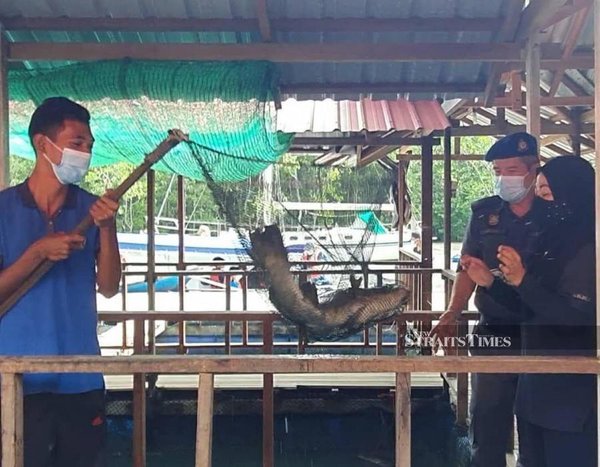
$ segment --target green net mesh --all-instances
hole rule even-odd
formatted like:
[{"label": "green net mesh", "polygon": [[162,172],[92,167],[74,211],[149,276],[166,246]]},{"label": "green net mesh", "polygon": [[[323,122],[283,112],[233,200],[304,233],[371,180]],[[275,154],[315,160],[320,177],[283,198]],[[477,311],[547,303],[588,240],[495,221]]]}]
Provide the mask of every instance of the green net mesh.
[{"label": "green net mesh", "polygon": [[[10,146],[11,154],[34,158],[27,132],[30,117],[37,105],[47,97],[60,95],[68,97],[87,107],[92,116],[91,127],[96,139],[92,166],[101,166],[121,162],[136,164],[165,137],[168,129],[177,127],[190,134],[190,138],[201,145],[195,149],[200,152],[215,181],[239,181],[259,173],[275,161],[289,146],[291,136],[276,132],[276,112],[274,104],[277,86],[277,74],[273,65],[267,62],[161,62],[128,60],[82,63],[42,72],[10,71],[9,78]],[[179,145],[154,168],[199,180],[204,178],[195,156],[186,145]]]}]

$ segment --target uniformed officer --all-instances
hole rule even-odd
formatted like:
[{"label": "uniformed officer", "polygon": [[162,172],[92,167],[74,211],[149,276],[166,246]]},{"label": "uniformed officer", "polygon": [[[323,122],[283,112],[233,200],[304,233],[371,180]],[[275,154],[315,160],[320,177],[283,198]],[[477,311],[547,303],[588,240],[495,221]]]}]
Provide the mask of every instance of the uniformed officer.
[{"label": "uniformed officer", "polygon": [[[497,256],[499,245],[507,245],[523,252],[525,262],[528,252],[533,253],[539,232],[529,213],[534,199],[534,185],[539,162],[537,141],[531,134],[520,132],[505,137],[496,142],[486,154],[485,160],[492,163],[495,176],[495,195],[472,203],[472,213],[462,246],[462,254],[448,309],[440,318],[439,324],[431,332],[439,338],[451,335],[456,329],[456,321],[462,310],[467,309],[469,300],[476,286],[466,273],[472,257],[482,259],[493,272],[500,274]],[[517,383],[517,374],[473,374],[470,414],[470,432],[472,452],[472,467],[505,467],[507,453],[514,423],[513,409]],[[470,349],[473,355],[518,355],[520,351],[520,338],[519,325],[522,312],[522,307],[517,295],[512,296],[511,305],[499,305],[485,288],[478,287],[475,293],[475,303],[482,316],[474,331],[475,336],[497,337],[501,339],[471,340],[471,343],[485,342],[494,344],[500,342],[504,346],[493,347],[475,346]]]}]

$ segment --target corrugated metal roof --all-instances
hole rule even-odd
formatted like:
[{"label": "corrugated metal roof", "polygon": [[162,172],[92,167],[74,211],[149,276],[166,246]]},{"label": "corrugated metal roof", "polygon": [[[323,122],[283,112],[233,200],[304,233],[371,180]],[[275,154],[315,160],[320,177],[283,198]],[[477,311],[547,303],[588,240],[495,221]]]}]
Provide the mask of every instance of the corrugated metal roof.
[{"label": "corrugated metal roof", "polygon": [[[256,18],[255,0],[134,0],[1,0],[0,5],[0,16],[41,17],[45,16],[139,18],[198,18],[243,19]],[[462,63],[436,62],[408,62],[404,63],[284,63],[280,65],[282,87],[305,83],[316,84],[441,83],[479,84],[482,89],[489,73],[489,65],[475,62]],[[269,18],[290,19],[305,18],[320,19],[353,17],[358,18],[449,18],[471,18],[475,17],[498,18],[505,14],[509,3],[504,0],[361,0],[267,0]],[[257,29],[251,32],[125,32],[83,31],[79,32],[9,31],[9,40],[16,41],[155,42],[245,43],[262,41]],[[273,31],[273,37],[276,42],[314,43],[317,48],[320,43],[344,42],[383,43],[412,43],[435,42],[461,43],[466,42],[490,42],[493,35],[492,31],[446,32],[359,32],[345,33],[325,31],[321,33]],[[305,92],[289,94],[289,97],[319,100],[329,96],[337,100],[369,97],[376,99],[394,99],[402,97],[414,100],[435,98],[472,97],[479,93],[467,92],[430,92],[408,93],[399,86],[397,92],[375,93],[360,93],[354,90],[346,93],[313,94]],[[53,66],[47,62],[27,62],[28,68]]]},{"label": "corrugated metal roof", "polygon": [[277,126],[279,131],[290,133],[329,133],[337,131],[355,133],[366,131],[371,132],[406,131],[417,134],[428,134],[435,130],[442,130],[450,125],[448,120],[440,104],[436,101],[422,101],[412,102],[403,99],[395,100],[379,100],[363,99],[359,101],[352,101],[348,100],[338,101],[327,99],[320,101],[298,101],[294,99],[288,99],[282,102],[282,108],[278,111]]}]

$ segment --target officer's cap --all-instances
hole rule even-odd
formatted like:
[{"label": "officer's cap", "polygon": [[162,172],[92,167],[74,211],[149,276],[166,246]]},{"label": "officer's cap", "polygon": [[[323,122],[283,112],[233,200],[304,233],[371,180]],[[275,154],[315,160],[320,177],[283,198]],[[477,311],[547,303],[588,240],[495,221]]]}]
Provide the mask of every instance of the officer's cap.
[{"label": "officer's cap", "polygon": [[524,132],[518,132],[504,137],[497,141],[488,151],[485,156],[485,161],[489,162],[495,160],[517,157],[533,156],[538,157],[538,146],[536,138],[531,134]]}]

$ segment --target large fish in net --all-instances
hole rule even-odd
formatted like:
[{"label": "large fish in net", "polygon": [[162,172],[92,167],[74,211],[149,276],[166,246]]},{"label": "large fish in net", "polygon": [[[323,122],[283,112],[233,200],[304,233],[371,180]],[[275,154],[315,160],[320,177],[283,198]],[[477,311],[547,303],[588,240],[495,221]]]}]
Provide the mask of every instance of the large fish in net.
[{"label": "large fish in net", "polygon": [[376,288],[359,288],[359,281],[351,279],[351,288],[337,291],[330,301],[319,303],[314,285],[307,283],[301,290],[290,271],[290,267],[280,230],[275,224],[251,232],[252,257],[260,266],[269,272],[271,284],[269,291],[270,299],[281,314],[290,321],[300,326],[310,340],[337,340],[354,334],[377,322],[388,320],[401,313],[409,298],[410,291],[403,286],[388,286]]}]

